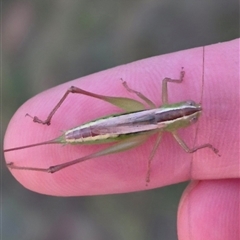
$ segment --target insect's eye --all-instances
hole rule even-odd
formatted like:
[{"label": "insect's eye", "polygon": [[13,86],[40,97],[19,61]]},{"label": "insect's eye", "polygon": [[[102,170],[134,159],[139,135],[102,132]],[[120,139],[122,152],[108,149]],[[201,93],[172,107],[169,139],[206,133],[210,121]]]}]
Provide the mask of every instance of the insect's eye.
[{"label": "insect's eye", "polygon": [[187,103],[187,105],[191,106],[195,106],[196,104],[194,101],[190,100],[189,100],[185,103]]}]

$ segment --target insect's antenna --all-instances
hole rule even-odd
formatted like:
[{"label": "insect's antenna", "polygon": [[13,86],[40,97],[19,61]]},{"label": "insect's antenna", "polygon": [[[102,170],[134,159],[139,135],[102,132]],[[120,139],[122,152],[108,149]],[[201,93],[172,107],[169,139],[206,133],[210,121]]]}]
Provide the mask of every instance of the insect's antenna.
[{"label": "insect's antenna", "polygon": [[[203,53],[202,60],[203,58],[202,65],[202,82],[201,87],[202,85],[201,90],[200,103],[198,104],[202,105],[203,94],[204,84],[204,77],[205,65],[204,67],[205,61],[205,48],[203,45]],[[196,145],[198,133],[199,131],[199,124],[197,124],[196,129],[195,135],[193,143],[194,143],[194,147]],[[191,173],[192,175],[192,170]],[[192,165],[192,161],[191,164]],[[192,168],[192,166],[190,167]]]},{"label": "insect's antenna", "polygon": [[205,68],[205,46],[203,46],[203,55],[202,60],[203,58],[202,65],[202,86],[201,90],[200,105],[201,105],[203,97],[204,82]]},{"label": "insect's antenna", "polygon": [[[191,198],[190,200],[189,198],[188,214],[189,218],[188,222],[189,228],[189,235],[191,239],[192,237],[192,227],[191,220],[192,212],[194,208],[192,204]],[[204,73],[205,67],[204,69],[205,57],[205,48],[203,45],[203,55],[202,60],[203,58],[202,65],[202,85],[201,90],[200,103],[198,104],[202,105],[203,94],[204,84]],[[195,133],[194,142],[193,140],[194,146],[196,146],[196,143],[199,130],[199,124],[197,124]],[[193,171],[193,161],[191,161],[190,166],[190,179],[193,179],[192,175]],[[198,184],[198,181],[195,181],[194,185]]]}]

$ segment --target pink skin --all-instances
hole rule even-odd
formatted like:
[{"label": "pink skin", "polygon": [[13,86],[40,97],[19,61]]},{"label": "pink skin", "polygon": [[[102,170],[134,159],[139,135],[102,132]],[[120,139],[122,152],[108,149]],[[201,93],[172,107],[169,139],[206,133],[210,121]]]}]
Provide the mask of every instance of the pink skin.
[{"label": "pink skin", "polygon": [[[77,196],[128,192],[144,190],[163,186],[189,180],[202,180],[186,190],[181,201],[178,219],[179,239],[237,239],[237,231],[239,231],[239,193],[240,189],[239,148],[239,89],[239,39],[205,47],[205,81],[202,100],[203,114],[198,123],[186,129],[179,130],[181,136],[189,146],[193,146],[197,127],[198,129],[195,145],[210,143],[219,150],[220,158],[209,149],[203,149],[193,154],[185,153],[170,134],[165,134],[152,162],[151,181],[147,187],[145,183],[148,157],[154,144],[155,138],[151,137],[147,142],[136,148],[127,151],[98,158],[75,165],[53,174],[31,171],[10,170],[14,177],[24,186],[29,189],[40,193],[59,196]],[[20,107],[11,120],[4,139],[4,149],[35,143],[52,139],[60,135],[62,130],[66,130],[91,120],[110,114],[122,112],[119,109],[105,102],[81,95],[72,94],[53,117],[51,126],[34,123],[25,114],[35,115],[44,120],[66,90],[73,85],[94,93],[111,96],[123,96],[137,99],[135,95],[129,93],[122,87],[120,78],[124,79],[131,88],[140,91],[159,106],[161,102],[161,80],[165,77],[178,78],[183,66],[186,72],[183,84],[169,83],[169,102],[176,102],[190,99],[199,102],[201,97],[202,81],[202,48],[196,48],[175,53],[150,58],[124,65],[65,83],[35,96]],[[105,145],[73,146],[47,145],[15,151],[5,153],[6,162],[13,162],[17,166],[47,167],[78,158],[99,150],[110,145]],[[212,225],[217,233],[222,233],[216,236],[213,232]],[[233,180],[223,180],[229,178]]]}]

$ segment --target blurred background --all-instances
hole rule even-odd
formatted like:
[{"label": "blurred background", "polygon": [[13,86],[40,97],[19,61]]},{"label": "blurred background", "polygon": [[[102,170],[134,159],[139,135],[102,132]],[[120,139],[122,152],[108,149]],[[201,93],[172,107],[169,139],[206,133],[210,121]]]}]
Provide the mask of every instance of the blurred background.
[{"label": "blurred background", "polygon": [[[153,56],[185,49],[229,40],[239,37],[239,2],[235,0],[206,0],[198,1],[184,0],[180,1],[166,0],[135,1],[117,0],[40,0],[2,0],[2,17],[1,21],[2,33],[2,74],[1,85],[2,89],[1,142],[10,119],[19,106],[34,95],[46,89],[73,79],[122,64]],[[2,239],[7,240],[22,239],[27,240],[78,239],[103,240],[136,240],[177,239],[176,220],[178,204],[182,193],[187,183],[141,192],[117,195],[65,198],[46,196],[35,193],[23,188],[11,175],[5,166],[3,155],[1,153],[2,161],[1,179],[2,195],[1,213],[2,217]]]}]

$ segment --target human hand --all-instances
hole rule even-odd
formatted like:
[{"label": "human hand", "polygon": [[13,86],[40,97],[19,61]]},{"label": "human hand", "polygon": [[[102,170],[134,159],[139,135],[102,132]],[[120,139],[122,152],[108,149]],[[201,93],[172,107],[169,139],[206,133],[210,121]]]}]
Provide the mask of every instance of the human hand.
[{"label": "human hand", "polygon": [[[200,150],[193,154],[188,154],[183,151],[170,135],[164,136],[152,162],[151,181],[146,188],[145,180],[148,158],[155,140],[153,137],[142,145],[132,150],[91,160],[65,169],[54,174],[50,174],[32,171],[10,170],[15,178],[28,189],[45,194],[61,196],[76,196],[117,193],[145,190],[189,180],[201,180],[198,184],[194,183],[186,191],[181,201],[178,219],[179,239],[200,239],[204,236],[211,240],[210,231],[219,234],[219,239],[235,239],[239,230],[239,178],[239,116],[237,112],[239,108],[239,40],[205,47],[205,66],[204,83],[202,104],[203,108],[203,116],[199,119],[196,145],[208,142],[220,150],[221,157],[216,156],[211,150],[207,149]],[[4,149],[48,140],[58,136],[61,130],[66,130],[86,122],[109,114],[118,113],[118,109],[104,102],[84,96],[73,95],[66,101],[53,118],[51,126],[45,126],[33,123],[31,119],[25,118],[26,112],[44,119],[65,91],[72,85],[78,86],[91,92],[112,96],[120,96],[133,97],[121,85],[120,78],[124,79],[133,88],[142,92],[158,105],[160,105],[161,93],[161,80],[165,77],[177,78],[182,67],[184,67],[186,74],[183,84],[169,86],[169,102],[176,102],[190,99],[201,102],[202,80],[202,48],[197,48],[170,54],[151,58],[121,66],[66,83],[39,94],[22,105],[13,117],[9,125],[5,136]],[[5,154],[6,160],[20,166],[46,167],[78,158],[99,150],[105,146],[56,146],[50,145],[10,152]],[[196,124],[179,132],[182,137],[191,147],[194,141]]]}]

